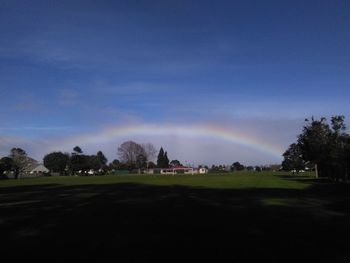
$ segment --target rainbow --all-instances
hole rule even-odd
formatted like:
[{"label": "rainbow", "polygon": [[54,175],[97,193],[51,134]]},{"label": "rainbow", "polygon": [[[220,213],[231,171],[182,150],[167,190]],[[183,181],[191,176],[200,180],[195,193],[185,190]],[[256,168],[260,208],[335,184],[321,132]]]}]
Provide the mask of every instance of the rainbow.
[{"label": "rainbow", "polygon": [[94,144],[110,142],[110,140],[124,138],[129,139],[133,136],[173,136],[195,138],[206,138],[223,140],[230,143],[239,145],[268,154],[277,158],[280,159],[283,151],[280,147],[269,144],[260,139],[254,138],[246,134],[224,127],[216,125],[153,125],[139,124],[137,125],[114,126],[93,134],[87,134],[74,137],[64,141],[63,144],[60,144],[60,148],[70,149],[76,145]]}]

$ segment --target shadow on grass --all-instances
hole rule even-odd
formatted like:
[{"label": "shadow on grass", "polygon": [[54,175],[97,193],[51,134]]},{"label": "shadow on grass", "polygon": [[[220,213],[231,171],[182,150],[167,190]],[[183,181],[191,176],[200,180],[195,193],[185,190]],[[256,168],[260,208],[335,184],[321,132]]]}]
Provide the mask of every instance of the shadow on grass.
[{"label": "shadow on grass", "polygon": [[333,262],[349,262],[350,252],[347,245],[350,235],[350,220],[349,212],[350,188],[346,185],[329,185],[315,181],[311,187],[304,190],[282,189],[213,189],[176,186],[158,186],[124,183],[119,184],[66,186],[50,184],[46,185],[10,187],[0,189],[0,227],[2,242],[2,262],[18,260],[22,258],[60,262],[70,259],[96,261],[119,260],[123,262],[147,262],[158,260],[165,262],[190,262],[207,260],[218,262],[259,260],[273,262],[286,262],[326,260]]}]

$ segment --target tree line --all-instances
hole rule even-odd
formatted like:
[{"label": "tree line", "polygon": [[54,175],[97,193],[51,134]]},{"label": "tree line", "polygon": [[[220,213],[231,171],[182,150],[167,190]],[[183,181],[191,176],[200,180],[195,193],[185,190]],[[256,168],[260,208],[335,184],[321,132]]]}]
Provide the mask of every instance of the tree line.
[{"label": "tree line", "polygon": [[[57,151],[52,152],[44,156],[43,161],[44,166],[50,170],[50,173],[56,173],[62,175],[85,174],[88,170],[93,170],[101,174],[105,173],[112,170],[127,170],[131,171],[136,169],[159,168],[167,168],[170,166],[174,166],[183,165],[177,160],[169,161],[168,154],[161,146],[158,155],[155,147],[152,143],[139,144],[133,141],[125,141],[117,149],[117,154],[120,159],[115,159],[108,164],[108,160],[101,150],[93,155],[84,154],[81,148],[78,146],[73,147],[73,152],[69,153]],[[20,173],[27,171],[32,167],[38,164],[35,160],[27,156],[27,154],[22,148],[12,148],[9,155],[0,159],[0,175],[5,171],[13,171],[15,174],[16,179]],[[157,156],[157,158],[156,163],[154,161],[156,157]]]},{"label": "tree line", "polygon": [[283,153],[284,159],[282,165],[285,170],[290,170],[292,169],[299,170],[312,167],[315,171],[316,177],[326,177],[335,181],[348,181],[350,165],[350,136],[346,131],[345,117],[341,115],[331,117],[329,123],[325,117],[318,119],[306,119],[302,131],[298,136],[296,142],[291,144],[284,154]]},{"label": "tree line", "polygon": [[[117,153],[118,159],[115,159],[109,163],[102,151],[98,151],[96,154],[90,155],[85,154],[79,146],[75,146],[71,153],[55,151],[45,155],[43,159],[44,166],[49,169],[51,174],[68,175],[80,174],[85,175],[92,169],[94,174],[105,174],[110,171],[125,170],[136,172],[135,170],[158,168],[165,168],[182,167],[183,165],[180,161],[176,159],[169,161],[168,152],[161,147],[157,156],[157,151],[154,145],[150,143],[140,144],[133,141],[125,141],[117,149]],[[0,159],[0,175],[5,171],[14,171],[16,179],[20,173],[27,172],[38,164],[34,159],[30,158],[24,150],[20,148],[12,148],[9,155]],[[246,170],[253,171],[271,170],[270,167],[252,166],[245,166],[239,162],[235,162],[231,165],[212,165],[210,170],[208,166],[201,165],[197,168],[205,168],[214,172],[229,172]]]},{"label": "tree line", "polygon": [[[281,166],[285,170],[294,170],[298,171],[308,169],[314,169],[317,177],[327,177],[332,180],[339,181],[339,180],[348,181],[350,166],[350,135],[346,132],[345,117],[340,115],[331,117],[329,123],[325,117],[318,119],[306,119],[301,133],[297,136],[297,140],[289,146],[283,155],[284,159]],[[66,174],[75,174],[81,171],[95,170],[104,173],[109,170],[128,170],[154,168],[165,168],[183,165],[177,160],[169,161],[168,154],[161,146],[157,156],[157,151],[153,144],[149,143],[143,144],[139,144],[133,141],[125,141],[117,149],[118,158],[107,164],[108,161],[102,151],[98,151],[95,155],[86,155],[79,146],[75,146],[72,153],[52,152],[44,156],[43,161],[45,166],[53,173]],[[30,158],[24,150],[20,148],[13,148],[8,156],[0,159],[0,171],[1,175],[5,171],[14,171],[16,177],[22,172],[37,163],[34,159]],[[211,170],[216,171],[229,171],[252,170],[259,171],[265,169],[260,167],[245,166],[236,161],[229,167],[222,165],[213,165]]]}]

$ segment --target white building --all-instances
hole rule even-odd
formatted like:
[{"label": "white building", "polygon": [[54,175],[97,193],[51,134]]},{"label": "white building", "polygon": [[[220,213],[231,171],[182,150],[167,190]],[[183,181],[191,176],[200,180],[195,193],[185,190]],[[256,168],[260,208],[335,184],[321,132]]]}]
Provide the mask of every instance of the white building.
[{"label": "white building", "polygon": [[42,164],[37,165],[34,169],[33,169],[29,172],[29,176],[42,176],[49,173],[50,172],[49,169],[48,169]]},{"label": "white building", "polygon": [[199,168],[198,172],[199,170],[199,174],[204,174],[208,173],[208,169],[203,167],[201,168]]}]

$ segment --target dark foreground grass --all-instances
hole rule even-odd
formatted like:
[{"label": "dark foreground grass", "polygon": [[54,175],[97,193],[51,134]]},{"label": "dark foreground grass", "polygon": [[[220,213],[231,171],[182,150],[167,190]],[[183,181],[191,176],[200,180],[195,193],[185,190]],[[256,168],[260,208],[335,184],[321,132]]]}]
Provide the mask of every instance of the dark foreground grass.
[{"label": "dark foreground grass", "polygon": [[273,262],[287,262],[328,260],[330,262],[350,262],[349,242],[350,238],[350,189],[348,185],[332,184],[324,180],[316,180],[308,176],[293,176],[281,174],[241,174],[202,176],[165,176],[66,177],[29,179],[0,182],[0,201],[1,262],[31,260],[53,262],[63,262],[70,260],[107,262],[197,262],[207,260],[214,262],[246,262],[250,261]]}]

